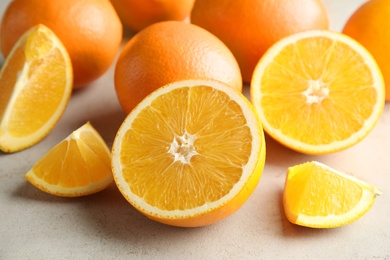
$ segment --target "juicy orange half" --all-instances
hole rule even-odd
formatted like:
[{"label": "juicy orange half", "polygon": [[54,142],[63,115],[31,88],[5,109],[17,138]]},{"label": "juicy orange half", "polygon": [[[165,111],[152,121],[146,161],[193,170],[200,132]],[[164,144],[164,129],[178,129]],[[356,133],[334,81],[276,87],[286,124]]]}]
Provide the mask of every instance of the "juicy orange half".
[{"label": "juicy orange half", "polygon": [[269,49],[259,62],[254,72],[250,88],[251,100],[254,105],[266,132],[275,139],[284,145],[299,152],[311,154],[324,154],[342,150],[359,142],[373,129],[383,111],[385,95],[384,81],[380,70],[370,53],[353,39],[345,35],[329,31],[307,31],[284,38]]},{"label": "juicy orange half", "polygon": [[92,194],[101,191],[110,185],[113,181],[110,163],[111,159],[109,148],[103,139],[93,126],[88,122],[79,128],[55,146],[35,164],[29,172],[25,174],[25,178],[36,187],[45,192],[53,195],[67,197],[77,197]]},{"label": "juicy orange half", "polygon": [[0,150],[7,152],[14,152],[22,150],[35,144],[45,137],[55,125],[62,115],[68,103],[72,89],[73,75],[71,63],[69,56],[65,48],[60,41],[51,30],[43,25],[39,25],[29,30],[21,37],[7,57],[0,73]]},{"label": "juicy orange half", "polygon": [[211,224],[228,216],[240,208],[254,190],[260,178],[265,160],[265,145],[262,127],[250,102],[240,93],[217,81],[191,80],[176,82],[158,89],[142,101],[125,119],[116,136],[112,152],[112,164],[115,181],[122,194],[134,207],[147,216],[157,221],[171,225],[190,227]]},{"label": "juicy orange half", "polygon": [[381,192],[375,187],[354,177],[338,171],[318,162],[314,161],[290,167],[288,170],[284,191],[283,200],[284,209],[287,219],[292,223],[303,226],[317,228],[331,228],[343,226],[352,222],[358,219],[366,213],[372,206],[375,199]]}]

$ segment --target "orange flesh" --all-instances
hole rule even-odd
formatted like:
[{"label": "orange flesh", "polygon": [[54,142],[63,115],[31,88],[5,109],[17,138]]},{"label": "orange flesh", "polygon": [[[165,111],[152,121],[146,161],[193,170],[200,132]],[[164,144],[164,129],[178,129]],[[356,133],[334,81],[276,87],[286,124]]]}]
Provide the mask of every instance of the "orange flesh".
[{"label": "orange flesh", "polygon": [[317,216],[340,215],[350,211],[361,199],[363,193],[362,189],[359,185],[352,181],[334,174],[328,169],[320,167],[308,163],[294,167],[293,172],[289,172],[288,179],[288,184],[286,188],[284,196],[288,201],[289,210],[296,216],[303,214],[307,216]]},{"label": "orange flesh", "polygon": [[[99,145],[100,141],[90,132],[82,132],[80,138],[71,138],[60,143],[56,146],[34,166],[32,170],[37,178],[44,180],[47,184],[62,186],[60,187],[70,188],[86,186],[90,184],[97,183],[107,178],[107,169],[110,170],[110,159],[107,155],[107,153],[101,145]],[[59,158],[64,158],[61,160],[57,159]]]},{"label": "orange flesh", "polygon": [[[151,105],[143,109],[137,116],[132,125],[123,138],[120,158],[123,169],[123,175],[132,192],[151,205],[164,210],[181,210],[194,208],[215,201],[225,196],[240,179],[243,171],[242,167],[248,162],[252,147],[251,133],[241,109],[235,102],[231,101],[228,95],[220,91],[207,87],[200,86],[175,90],[156,98]],[[176,105],[171,105],[173,101]]]},{"label": "orange flesh", "polygon": [[[324,37],[318,37],[314,39],[302,39],[286,47],[267,68],[261,82],[262,102],[261,107],[268,107],[264,112],[266,117],[272,127],[279,130],[285,135],[305,143],[314,145],[331,143],[340,140],[344,140],[361,129],[366,121],[372,113],[372,109],[377,101],[376,91],[373,87],[373,79],[369,69],[364,63],[363,58],[342,43],[333,41]],[[292,127],[298,122],[301,127]]]},{"label": "orange flesh", "polygon": [[[0,85],[3,91],[0,100],[0,121],[3,120],[5,110],[10,101],[13,91],[19,91],[19,88],[14,88],[18,78],[23,76],[23,69],[28,70],[24,72],[26,77],[23,81],[19,83],[22,89],[14,102],[12,111],[9,116],[9,120],[7,124],[7,130],[10,135],[17,137],[27,136],[36,132],[54,114],[62,100],[66,89],[66,68],[64,59],[59,50],[51,45],[51,40],[47,38],[43,33],[36,31],[30,35],[26,43],[22,44],[15,51],[12,57],[8,62],[0,79]],[[25,67],[25,62],[29,65]]]}]

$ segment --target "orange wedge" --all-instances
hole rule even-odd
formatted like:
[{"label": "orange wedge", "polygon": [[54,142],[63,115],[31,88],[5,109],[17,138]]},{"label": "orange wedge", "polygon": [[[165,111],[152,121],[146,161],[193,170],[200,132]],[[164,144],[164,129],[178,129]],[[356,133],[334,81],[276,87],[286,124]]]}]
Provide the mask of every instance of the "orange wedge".
[{"label": "orange wedge", "polygon": [[60,41],[51,30],[41,24],[29,30],[21,37],[7,57],[0,73],[0,150],[7,152],[16,152],[32,146],[45,137],[55,125],[62,115],[65,109],[71,94],[73,77],[71,63],[69,56],[65,48]]},{"label": "orange wedge", "polygon": [[253,192],[259,181],[265,161],[265,147],[264,136],[261,125],[251,104],[244,96],[226,85],[217,81],[191,80],[176,82],[158,89],[143,100],[127,117],[120,128],[114,141],[112,153],[112,163],[114,178],[118,187],[125,198],[137,209],[150,218],[169,225],[189,227],[202,226],[214,223],[230,215],[239,209]]},{"label": "orange wedge", "polygon": [[58,196],[71,197],[77,197],[92,194],[101,191],[110,185],[113,181],[110,162],[110,151],[105,142],[100,135],[92,126],[89,122],[88,122],[75,131],[65,139],[52,148],[49,152],[40,159],[25,176],[28,181],[36,187],[47,193]]},{"label": "orange wedge", "polygon": [[290,167],[288,170],[284,191],[283,200],[284,209],[287,219],[292,223],[303,226],[317,228],[332,228],[346,225],[358,219],[366,213],[373,205],[375,199],[381,192],[377,188],[354,177],[335,170],[323,164],[314,161]]},{"label": "orange wedge", "polygon": [[385,93],[384,82],[380,69],[369,52],[352,38],[339,33],[328,31],[307,31],[284,38],[270,48],[258,63],[253,75],[250,88],[251,100],[254,105],[266,132],[282,144],[296,151],[309,154],[325,154],[345,149],[359,142],[373,129],[382,113],[384,105]]}]

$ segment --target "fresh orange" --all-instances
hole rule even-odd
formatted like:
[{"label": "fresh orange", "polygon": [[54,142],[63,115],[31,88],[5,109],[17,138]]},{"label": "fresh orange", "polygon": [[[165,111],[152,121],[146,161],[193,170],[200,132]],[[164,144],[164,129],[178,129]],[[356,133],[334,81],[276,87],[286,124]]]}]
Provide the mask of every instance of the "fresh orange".
[{"label": "fresh orange", "polygon": [[4,56],[8,55],[12,47],[20,36],[30,28],[38,24],[43,24],[50,28],[60,39],[65,46],[71,58],[74,71],[74,88],[78,88],[86,85],[100,76],[110,67],[119,49],[122,38],[122,25],[116,12],[109,0],[68,0],[64,1],[56,0],[15,0],[10,2],[3,16],[0,29],[0,40],[1,50]]},{"label": "fresh orange", "polygon": [[35,164],[29,172],[25,174],[25,178],[36,187],[43,191],[56,196],[73,197],[84,196],[98,192],[109,186],[113,181],[110,163],[110,151],[105,142],[93,126],[88,122],[79,128],[55,146]]},{"label": "fresh orange", "polygon": [[221,0],[217,1],[203,0],[196,0],[191,15],[191,22],[206,29],[218,37],[231,49],[237,60],[240,66],[243,78],[245,82],[250,82],[254,68],[265,51],[274,43],[284,37],[302,31],[312,29],[328,29],[329,24],[327,12],[321,0],[283,0],[273,1],[251,0],[240,1],[234,0]]},{"label": "fresh orange", "polygon": [[283,39],[278,42],[269,49],[256,66],[250,88],[251,98],[266,132],[281,143],[299,152],[311,154],[324,154],[342,150],[359,142],[373,129],[381,115],[384,107],[385,92],[383,78],[379,68],[374,59],[366,49],[353,39],[343,34],[325,30],[321,31],[316,30],[298,33]]},{"label": "fresh orange", "polygon": [[365,214],[373,205],[375,199],[381,192],[375,187],[354,177],[338,171],[318,162],[310,162],[298,165],[289,168],[285,183],[283,198],[283,204],[285,213],[287,218],[290,222],[298,225],[316,228],[331,228],[343,226],[353,222]]},{"label": "fresh orange", "polygon": [[117,62],[115,70],[115,85],[118,98],[122,106],[126,113],[130,112],[139,102],[149,94],[158,88],[175,81],[191,79],[213,79],[221,81],[227,84],[238,91],[242,91],[242,80],[239,67],[233,55],[227,47],[216,37],[200,27],[187,23],[175,21],[166,21],[154,24],[137,33],[126,45],[122,51]]},{"label": "fresh orange", "polygon": [[72,84],[73,82],[71,60],[64,46],[52,31],[43,25],[39,25],[32,28],[23,35],[15,45],[5,61],[0,73],[0,150],[7,152],[14,152],[22,150],[35,144],[43,138],[50,132],[62,115],[68,103],[72,90]]},{"label": "fresh orange", "polygon": [[265,145],[262,127],[250,102],[240,93],[223,83],[212,80],[191,80],[176,82],[158,89],[147,97],[126,117],[115,138],[112,153],[112,163],[115,182],[125,198],[137,209],[150,218],[166,224],[187,227],[202,226],[214,223],[230,215],[239,209],[253,192],[260,179],[265,159]]},{"label": "fresh orange", "polygon": [[369,50],[376,60],[383,74],[386,85],[386,100],[390,102],[390,25],[390,2],[387,0],[372,0],[365,3],[359,8],[355,12],[349,19],[345,25],[343,32],[355,39]]},{"label": "fresh orange", "polygon": [[154,23],[171,20],[183,21],[188,18],[195,0],[158,0],[160,1],[152,0],[111,0],[121,19],[125,25],[134,30],[139,31]]}]

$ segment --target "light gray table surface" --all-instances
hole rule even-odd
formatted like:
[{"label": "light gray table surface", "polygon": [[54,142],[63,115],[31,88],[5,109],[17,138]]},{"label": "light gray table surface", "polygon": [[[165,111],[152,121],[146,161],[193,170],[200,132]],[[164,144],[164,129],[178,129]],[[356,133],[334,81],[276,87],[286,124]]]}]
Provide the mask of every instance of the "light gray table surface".
[{"label": "light gray table surface", "polygon": [[[111,147],[116,132],[124,117],[115,94],[113,80],[114,64],[108,72],[85,89],[74,92],[65,113],[53,131],[41,142],[27,150],[12,154],[0,153],[0,259],[186,259],[386,259],[390,259],[390,103],[386,104],[384,112],[377,126],[362,142],[344,151],[322,156],[309,156],[294,152],[267,138],[267,159],[262,178],[254,193],[240,210],[228,218],[216,224],[200,228],[177,228],[160,224],[146,218],[130,206],[120,194],[115,185],[97,194],[81,198],[60,198],[43,193],[24,180],[24,174],[53,146],[87,121],[91,121]],[[316,160],[362,179],[382,189],[383,193],[376,201],[372,209],[360,219],[349,225],[339,228],[326,230],[305,228],[289,224],[284,215],[282,205],[282,193],[287,167],[311,160]],[[329,13],[332,30],[340,31],[347,19],[364,0],[324,0]],[[0,0],[0,18],[1,16],[10,0]],[[243,92],[248,95],[247,85]]]}]

